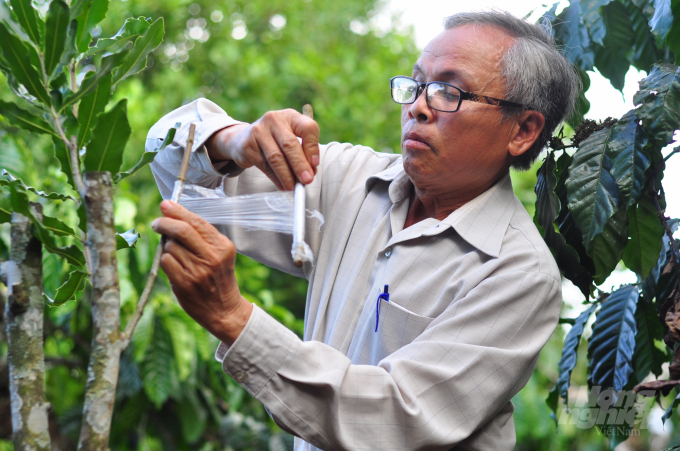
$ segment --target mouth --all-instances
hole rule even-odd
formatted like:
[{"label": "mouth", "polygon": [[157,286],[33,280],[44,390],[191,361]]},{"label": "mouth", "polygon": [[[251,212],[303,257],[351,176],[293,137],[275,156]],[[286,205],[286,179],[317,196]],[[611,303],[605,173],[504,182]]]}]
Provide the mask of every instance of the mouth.
[{"label": "mouth", "polygon": [[415,150],[434,150],[425,138],[417,133],[413,132],[409,132],[404,135],[402,143],[403,147]]}]

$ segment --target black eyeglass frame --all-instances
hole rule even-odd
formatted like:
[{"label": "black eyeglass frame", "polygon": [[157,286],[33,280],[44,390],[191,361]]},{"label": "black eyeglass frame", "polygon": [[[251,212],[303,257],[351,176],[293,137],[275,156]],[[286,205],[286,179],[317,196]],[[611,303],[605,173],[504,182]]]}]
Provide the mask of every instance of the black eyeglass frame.
[{"label": "black eyeglass frame", "polygon": [[[486,96],[480,95],[465,91],[458,87],[448,83],[437,81],[433,81],[426,83],[419,82],[411,77],[405,76],[395,76],[390,79],[390,92],[393,101],[398,104],[411,104],[415,103],[420,95],[424,92],[426,93],[425,97],[427,105],[434,110],[442,112],[457,112],[464,100],[499,106],[520,108],[529,110],[532,109],[522,104]],[[457,90],[460,94],[457,106],[455,110],[441,110],[431,106],[427,95],[427,88],[430,85],[435,83],[448,86]],[[412,102],[399,102],[394,99],[393,93],[392,95],[394,79],[401,78],[411,80],[417,84],[417,89],[415,97]]]}]

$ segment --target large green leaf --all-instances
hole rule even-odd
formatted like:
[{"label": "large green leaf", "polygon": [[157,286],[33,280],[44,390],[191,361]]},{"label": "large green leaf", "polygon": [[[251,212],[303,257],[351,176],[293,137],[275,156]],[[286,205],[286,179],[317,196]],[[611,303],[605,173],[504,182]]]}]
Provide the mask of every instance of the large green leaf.
[{"label": "large green leaf", "polygon": [[581,5],[579,0],[570,0],[570,4],[559,15],[553,24],[553,28],[555,33],[555,37],[564,44],[564,50],[568,58],[580,68],[584,70],[592,70],[594,62],[594,55],[591,47],[590,38],[586,27],[583,22],[581,10]]},{"label": "large green leaf", "polygon": [[11,221],[11,212],[0,208],[0,224],[6,223],[10,223]]},{"label": "large green leaf", "polygon": [[662,374],[662,365],[666,362],[667,358],[665,353],[655,346],[654,339],[660,339],[664,334],[664,330],[658,317],[656,309],[656,305],[643,298],[638,303],[635,315],[637,330],[635,341],[635,351],[633,357],[633,362],[634,374],[636,383],[641,383],[651,372],[658,377]]},{"label": "large green leaf", "polygon": [[65,40],[64,44],[64,48],[60,60],[60,66],[67,66],[71,61],[78,53],[78,49],[76,47],[76,38],[78,25],[76,20],[72,19],[69,23]]},{"label": "large green leaf", "polygon": [[662,47],[668,33],[672,27],[674,18],[671,9],[671,0],[653,0],[655,12],[649,23],[652,32],[655,36],[658,48]]},{"label": "large green leaf", "polygon": [[172,343],[170,335],[163,326],[160,320],[156,319],[154,327],[153,339],[149,343],[146,354],[141,366],[143,384],[144,390],[149,399],[154,403],[158,410],[168,398],[173,387],[172,375],[171,373],[173,365]]},{"label": "large green leaf", "polygon": [[9,4],[4,1],[0,1],[0,24],[4,24],[8,30],[21,40],[27,44],[37,48],[37,46],[26,33],[23,29],[20,24],[15,21],[11,9],[9,8]]},{"label": "large green leaf", "polygon": [[80,237],[77,235],[73,229],[60,220],[56,218],[44,215],[43,216],[43,224],[46,229],[51,232],[58,236],[69,236],[74,238],[80,241]]},{"label": "large green leaf", "polygon": [[142,362],[144,359],[148,348],[153,338],[155,321],[154,308],[152,305],[147,305],[144,310],[142,315],[135,329],[132,337],[132,341],[134,345],[134,358],[136,362]]},{"label": "large green leaf", "polygon": [[606,28],[606,35],[601,43],[593,46],[595,54],[595,65],[602,75],[609,79],[613,87],[621,91],[625,83],[625,76],[628,71],[630,64],[626,56],[631,46],[633,39],[633,35],[631,21],[626,9],[620,2],[611,2],[602,8],[602,15]]},{"label": "large green leaf", "polygon": [[643,150],[647,143],[647,137],[635,114],[635,110],[630,110],[613,126],[611,139],[608,145],[607,152],[612,166],[611,173],[620,189],[621,196],[626,207],[633,205],[640,196],[646,182],[644,174],[650,164],[649,158]]},{"label": "large green leaf", "polygon": [[602,387],[602,391],[611,388],[615,391],[622,390],[627,384],[633,370],[632,361],[635,345],[635,337],[637,330],[635,315],[639,294],[637,286],[625,285],[609,295],[607,299],[602,303],[593,326],[593,332],[590,338],[588,347],[589,369],[588,383],[590,387],[597,386]]},{"label": "large green leaf", "polygon": [[601,234],[595,237],[588,252],[592,258],[595,266],[595,275],[594,280],[595,284],[599,285],[603,283],[616,267],[621,258],[628,241],[628,229],[627,214],[625,209],[621,208],[614,213],[605,226]]},{"label": "large green leaf", "polygon": [[157,154],[173,141],[175,134],[181,123],[177,122],[173,128],[169,129],[162,143],[153,151],[144,152],[141,158],[132,168],[127,171],[117,173],[114,178],[114,182],[116,183],[125,178],[133,174],[146,165],[153,161]]},{"label": "large green leaf", "polygon": [[54,307],[62,305],[68,301],[76,298],[77,293],[82,290],[84,284],[82,283],[86,280],[87,274],[84,270],[77,269],[69,273],[67,281],[58,288],[54,299],[44,295],[47,305]]},{"label": "large green leaf", "polygon": [[[78,112],[78,121],[79,125],[78,138],[78,148],[82,149],[86,142],[90,140],[94,128],[99,114],[103,112],[110,98],[111,92],[111,85],[112,75],[109,73],[99,79],[98,83],[94,84],[94,89],[88,94],[83,97],[79,105]],[[86,77],[95,77],[94,73],[90,72]]]},{"label": "large green leaf", "polygon": [[53,0],[50,4],[47,16],[45,38],[43,48],[45,71],[50,77],[59,64],[62,55],[64,51],[69,24],[69,9],[65,2],[61,0]]},{"label": "large green leaf", "polygon": [[36,68],[31,65],[30,60],[26,55],[30,55],[29,49],[2,24],[0,24],[0,46],[5,61],[11,70],[16,80],[24,86],[29,93],[46,105],[50,105],[50,98],[44,86],[40,75]]},{"label": "large green leaf", "polygon": [[569,168],[569,176],[566,182],[569,209],[572,213],[577,224],[583,235],[583,242],[586,249],[590,249],[594,238],[601,234],[610,218],[623,206],[623,200],[619,189],[614,178],[610,172],[611,166],[606,150],[612,137],[612,128],[606,128],[592,134],[589,138],[582,142],[579,148],[573,156],[573,160]]},{"label": "large green leaf", "polygon": [[95,26],[105,18],[108,7],[108,0],[87,0],[84,2],[78,2],[73,8],[78,15],[76,18],[78,25],[76,37],[76,46],[79,52],[83,53],[87,51],[92,37],[90,33]]},{"label": "large green leaf", "polygon": [[[631,22],[633,43],[627,57],[638,70],[648,71],[651,65],[659,61],[662,57],[661,52],[657,48],[655,39],[649,27],[648,23],[654,11],[649,2],[645,1],[644,4],[637,5],[638,0],[633,1],[629,0],[618,0],[626,9]],[[645,14],[649,9],[649,17]]]},{"label": "large green leaf", "polygon": [[183,381],[187,379],[191,373],[192,363],[196,353],[195,342],[186,325],[182,319],[170,314],[166,314],[161,319],[166,329],[170,334],[172,343],[175,363],[178,371],[179,380]]},{"label": "large green leaf", "polygon": [[613,0],[583,0],[581,3],[583,21],[589,31],[593,41],[603,46],[603,40],[607,31],[602,15],[600,13],[600,8],[608,4]]},{"label": "large green leaf", "polygon": [[675,19],[671,28],[666,37],[666,45],[676,56],[675,61],[676,63],[680,62],[678,56],[680,53],[680,20],[676,20],[680,18],[680,0],[672,0],[671,4],[672,14]]},{"label": "large green leaf", "polygon": [[185,394],[178,402],[178,407],[177,411],[180,421],[182,434],[187,443],[196,443],[201,437],[207,425],[207,420],[208,414],[204,406],[199,402],[194,390],[185,390]]},{"label": "large green leaf", "polygon": [[38,17],[36,10],[33,8],[31,0],[8,0],[19,23],[35,45],[39,46],[41,42],[41,32],[44,24]]},{"label": "large green leaf", "polygon": [[641,121],[645,131],[663,146],[669,144],[672,140],[674,131],[680,127],[680,68],[670,64],[663,63],[654,65],[648,76],[640,82],[640,90],[634,95],[634,104],[638,107],[635,111],[637,116]]},{"label": "large green leaf", "polygon": [[630,207],[628,211],[628,234],[630,239],[623,253],[622,258],[627,267],[637,273],[642,280],[647,277],[656,265],[659,258],[659,253],[662,247],[662,239],[664,235],[664,229],[658,218],[655,206],[648,195],[640,196],[637,206]]},{"label": "large green leaf", "polygon": [[125,78],[138,72],[146,68],[148,54],[158,47],[163,40],[164,32],[164,22],[162,17],[153,22],[145,33],[135,41],[134,47],[130,51],[126,58],[117,70],[114,76],[113,83],[114,85]]},{"label": "large green leaf", "polygon": [[56,131],[41,117],[21,108],[14,103],[6,102],[0,100],[0,115],[6,118],[10,124],[27,130],[35,133],[50,134],[58,138],[59,136]]},{"label": "large green leaf", "polygon": [[148,30],[151,22],[151,18],[139,17],[137,18],[130,18],[126,19],[123,25],[116,35],[110,38],[103,38],[98,40],[95,46],[90,48],[85,54],[86,57],[105,51],[112,53],[116,53],[129,44],[133,43],[137,38]]},{"label": "large green leaf", "polygon": [[564,346],[562,352],[561,358],[558,365],[558,378],[556,388],[559,395],[564,399],[566,404],[568,401],[568,392],[571,374],[577,362],[577,352],[585,326],[590,317],[597,307],[597,305],[593,305],[578,316],[575,320],[574,324],[569,331],[565,339]]},{"label": "large green leaf", "polygon": [[574,113],[566,120],[572,128],[576,129],[583,120],[585,114],[590,110],[590,103],[585,94],[588,90],[590,86],[590,78],[587,72],[579,68],[578,70],[581,80],[581,84],[582,88],[576,100],[574,111]]},{"label": "large green leaf", "polygon": [[570,280],[583,292],[584,296],[588,298],[593,279],[586,269],[581,266],[579,257],[576,251],[566,243],[565,238],[555,230],[554,223],[561,211],[559,198],[554,192],[557,182],[554,172],[556,167],[553,153],[549,153],[544,162],[537,172],[537,182],[535,187],[536,197],[536,205],[534,219],[546,243],[550,248],[563,275]]},{"label": "large green leaf", "polygon": [[85,171],[106,171],[116,174],[120,168],[122,162],[123,152],[131,132],[127,117],[127,99],[122,99],[109,111],[101,114],[94,130],[92,139],[87,145],[87,150],[84,161]]},{"label": "large green leaf", "polygon": [[61,170],[67,177],[67,180],[73,189],[77,191],[77,188],[72,174],[71,157],[70,153],[61,138],[57,137],[53,137],[54,157],[59,161]]},{"label": "large green leaf", "polygon": [[50,200],[60,200],[64,201],[68,200],[77,201],[73,197],[60,193],[52,192],[48,193],[46,192],[27,185],[20,179],[14,176],[3,168],[0,172],[0,186],[8,186],[11,184],[15,184],[25,191],[29,191],[38,196]]}]

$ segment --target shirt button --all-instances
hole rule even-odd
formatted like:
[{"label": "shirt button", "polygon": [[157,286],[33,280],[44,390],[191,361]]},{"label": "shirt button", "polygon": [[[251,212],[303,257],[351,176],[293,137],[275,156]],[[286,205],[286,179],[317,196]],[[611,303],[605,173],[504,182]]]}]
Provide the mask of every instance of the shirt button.
[{"label": "shirt button", "polygon": [[387,250],[389,251],[386,251],[384,255],[385,255],[386,258],[389,258],[391,255],[391,250]]},{"label": "shirt button", "polygon": [[245,382],[247,378],[246,374],[242,372],[238,372],[234,374],[234,379],[237,381],[235,382],[241,383]]}]

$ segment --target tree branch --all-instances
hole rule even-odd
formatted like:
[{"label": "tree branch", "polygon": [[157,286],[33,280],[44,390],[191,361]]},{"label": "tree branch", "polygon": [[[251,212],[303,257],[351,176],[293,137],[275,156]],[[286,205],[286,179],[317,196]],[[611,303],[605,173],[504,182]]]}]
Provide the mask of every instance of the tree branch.
[{"label": "tree branch", "polygon": [[[161,237],[145,286],[134,312],[122,335],[123,340],[121,343],[124,349],[128,346],[135,329],[143,313],[145,306],[149,299],[151,291],[155,283],[159,271],[160,261],[162,255],[165,242],[165,237]],[[178,181],[173,192],[172,200],[178,202],[182,192],[188,168],[194,141],[195,129],[195,124],[191,124],[186,147],[183,156],[182,164],[178,178]]]},{"label": "tree branch", "polygon": [[[4,318],[7,330],[8,355],[11,405],[11,413],[13,421],[13,436],[15,447],[22,450],[29,449],[49,451],[51,447],[48,426],[47,404],[45,394],[45,372],[43,342],[43,316],[44,302],[42,298],[42,245],[31,233],[31,225],[29,219],[15,212],[12,215],[10,261],[6,269],[8,292]],[[41,204],[31,203],[29,208],[38,219],[42,220]]]},{"label": "tree branch", "polygon": [[663,159],[664,163],[672,156],[680,152],[680,146],[678,146],[670,153]]}]

